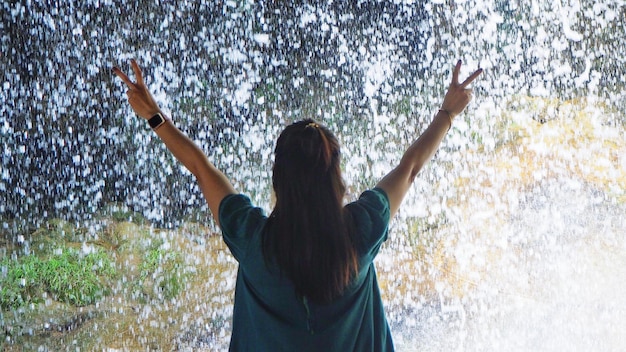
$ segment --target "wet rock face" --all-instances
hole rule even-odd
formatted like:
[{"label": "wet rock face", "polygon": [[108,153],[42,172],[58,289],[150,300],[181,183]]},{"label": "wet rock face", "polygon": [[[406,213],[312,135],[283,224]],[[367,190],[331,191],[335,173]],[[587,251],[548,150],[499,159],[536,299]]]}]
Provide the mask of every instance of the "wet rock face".
[{"label": "wet rock face", "polygon": [[[134,118],[124,99],[124,86],[109,71],[113,64],[128,70],[127,60],[133,56],[141,61],[150,87],[179,124],[209,152],[242,142],[241,134],[255,124],[280,124],[312,114],[340,132],[354,119],[397,111],[397,106],[408,106],[403,114],[429,119],[425,109],[439,101],[451,63],[459,56],[472,65],[481,65],[488,71],[476,91],[492,98],[516,94],[573,96],[589,92],[611,96],[611,86],[619,93],[612,98],[618,108],[624,109],[620,83],[625,59],[609,55],[622,49],[614,36],[625,31],[617,20],[624,8],[587,2],[567,10],[544,5],[475,3],[437,4],[387,2],[311,3],[230,1],[167,3],[136,1],[119,6],[106,2],[88,1],[78,6],[69,4],[52,6],[40,1],[2,2],[0,42],[4,54],[0,56],[0,136],[2,143],[0,182],[0,217],[28,224],[50,217],[85,219],[105,203],[121,202],[166,226],[177,223],[205,204],[189,175],[177,166],[140,120]],[[235,160],[213,155],[231,175],[238,175],[246,184],[258,182],[259,175],[245,174],[247,151],[236,147],[229,151]],[[275,135],[268,132],[265,148],[269,150]],[[272,166],[266,160],[263,173]]]}]

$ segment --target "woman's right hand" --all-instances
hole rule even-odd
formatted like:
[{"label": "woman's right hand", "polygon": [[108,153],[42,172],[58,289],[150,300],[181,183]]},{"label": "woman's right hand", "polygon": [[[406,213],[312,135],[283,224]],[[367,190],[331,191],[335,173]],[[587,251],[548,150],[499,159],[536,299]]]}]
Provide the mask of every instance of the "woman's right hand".
[{"label": "woman's right hand", "polygon": [[457,63],[452,76],[452,81],[444,98],[441,108],[443,110],[450,114],[451,119],[463,111],[470,101],[472,96],[472,89],[466,87],[482,73],[482,69],[477,70],[465,80],[461,83],[459,83],[459,74],[462,63],[460,59]]},{"label": "woman's right hand", "polygon": [[148,90],[143,79],[142,73],[140,68],[136,61],[132,58],[131,65],[137,81],[136,83],[132,82],[128,76],[117,67],[113,67],[113,71],[129,88],[127,92],[128,100],[136,114],[145,119],[149,119],[157,113],[161,112],[159,107],[152,95]]}]

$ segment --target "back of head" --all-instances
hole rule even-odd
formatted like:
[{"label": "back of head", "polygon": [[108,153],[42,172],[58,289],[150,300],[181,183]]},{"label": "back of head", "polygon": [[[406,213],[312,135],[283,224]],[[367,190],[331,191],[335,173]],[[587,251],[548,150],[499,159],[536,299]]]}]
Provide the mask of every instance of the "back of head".
[{"label": "back of head", "polygon": [[340,153],[338,141],[330,131],[312,120],[304,120],[288,126],[279,136],[275,151],[275,161],[273,169],[273,184],[276,197],[276,204],[268,222],[268,228],[263,241],[265,258],[278,264],[279,268],[292,280],[298,293],[315,302],[326,303],[340,296],[357,271],[357,260],[352,238],[349,220],[343,209],[343,200],[345,189],[340,167]]}]

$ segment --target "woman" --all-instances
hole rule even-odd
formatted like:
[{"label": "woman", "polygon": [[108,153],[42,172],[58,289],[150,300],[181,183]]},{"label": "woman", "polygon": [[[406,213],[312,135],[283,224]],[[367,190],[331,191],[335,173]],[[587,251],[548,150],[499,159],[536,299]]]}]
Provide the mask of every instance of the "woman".
[{"label": "woman", "polygon": [[328,129],[312,120],[299,121],[285,128],[277,140],[273,173],[273,185],[276,195],[276,205],[269,217],[252,205],[249,198],[237,193],[226,177],[210,163],[204,153],[166,118],[146,87],[138,64],[132,59],[131,64],[137,81],[133,82],[118,68],[112,69],[126,84],[129,103],[137,114],[146,120],[174,155],[196,178],[214,217],[222,230],[224,240],[239,264],[235,294],[233,324],[230,351],[393,351],[393,342],[385,316],[372,260],[387,237],[387,226],[420,169],[434,154],[457,114],[463,111],[471,99],[471,90],[466,87],[482,73],[478,69],[462,83],[458,82],[461,60],[453,70],[452,80],[441,107],[427,129],[406,151],[399,164],[372,189],[363,192],[357,201],[343,206],[345,187],[341,176],[339,144]]}]

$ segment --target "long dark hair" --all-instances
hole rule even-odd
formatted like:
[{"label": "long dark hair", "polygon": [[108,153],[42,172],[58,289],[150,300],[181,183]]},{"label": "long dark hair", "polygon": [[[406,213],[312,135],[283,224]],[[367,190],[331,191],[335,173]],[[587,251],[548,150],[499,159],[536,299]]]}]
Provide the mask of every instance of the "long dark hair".
[{"label": "long dark hair", "polygon": [[341,175],[339,142],[328,129],[312,120],[308,119],[290,125],[284,129],[277,141],[273,171],[273,185],[276,197],[276,203],[268,221],[263,240],[263,250],[266,261],[277,263],[279,268],[295,285],[296,293],[318,303],[327,303],[340,296],[351,281],[358,269],[357,257],[352,237],[351,217],[343,209],[343,200],[346,188]]}]

